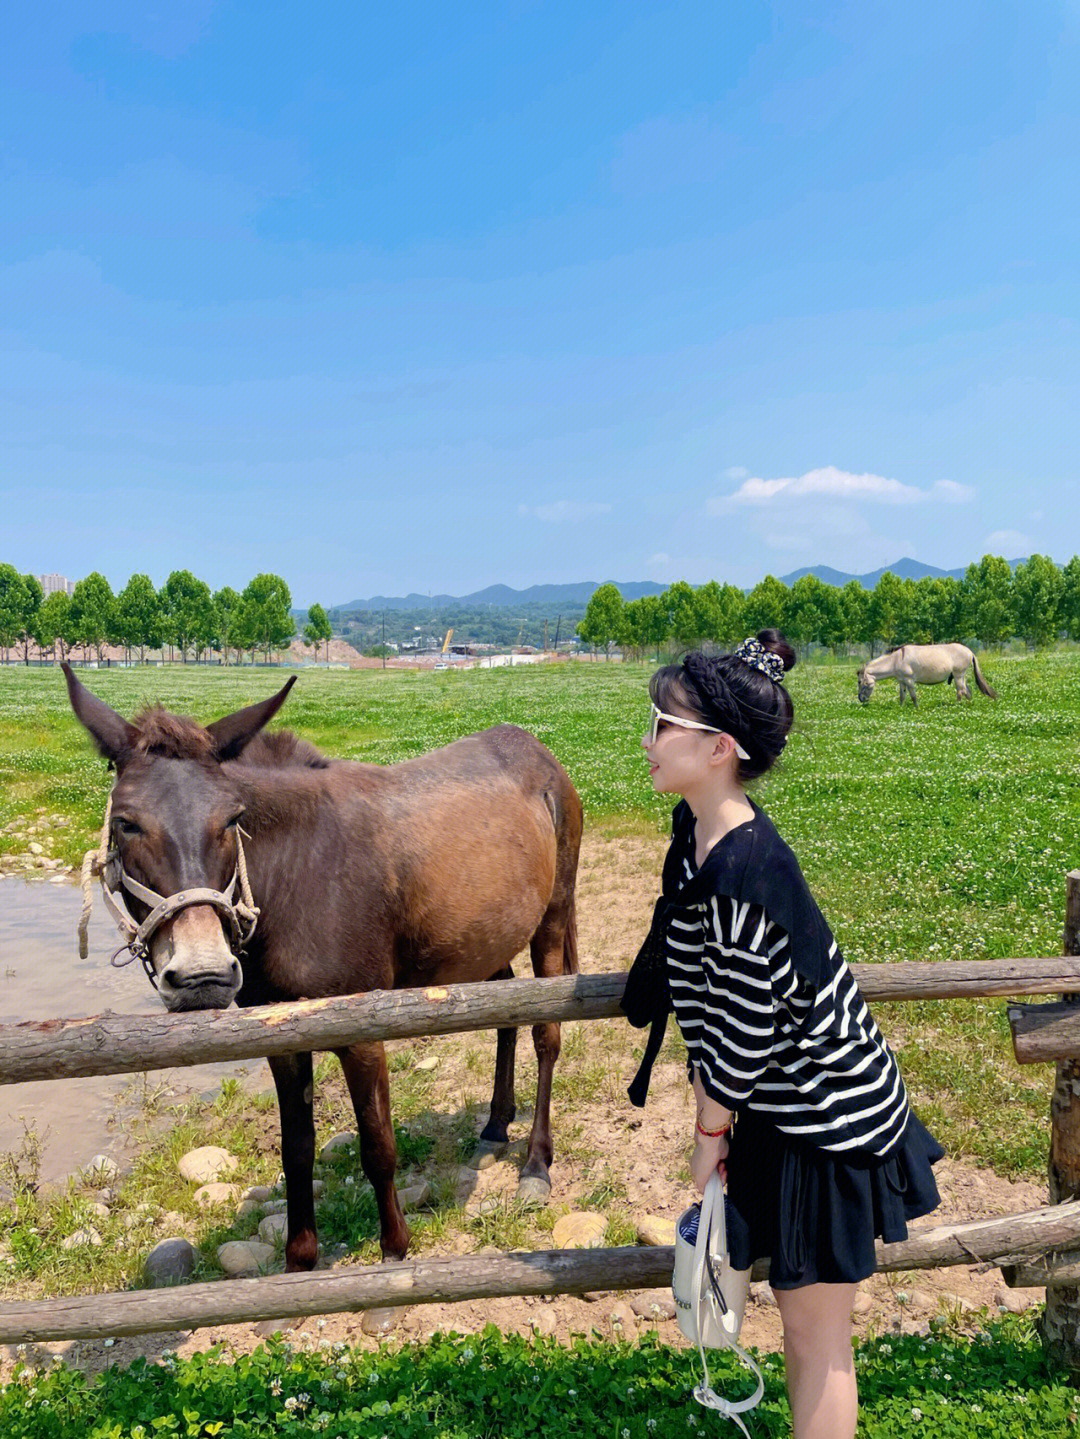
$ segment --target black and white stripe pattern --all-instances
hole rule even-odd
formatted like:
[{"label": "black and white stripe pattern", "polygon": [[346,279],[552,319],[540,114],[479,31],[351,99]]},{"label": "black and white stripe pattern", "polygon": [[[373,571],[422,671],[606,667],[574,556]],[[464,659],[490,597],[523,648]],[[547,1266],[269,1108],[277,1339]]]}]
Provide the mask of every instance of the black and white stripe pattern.
[{"label": "black and white stripe pattern", "polygon": [[[787,933],[768,919],[763,907],[716,894],[703,903],[669,909],[666,927],[667,972],[676,1018],[706,1092],[729,1110],[750,1107],[766,1116],[777,1128],[826,1150],[884,1155],[899,1141],[909,1110],[897,1062],[867,1009],[853,977],[834,940],[829,953],[831,976],[816,992],[791,964]],[[683,860],[687,879],[694,873],[687,858]]]}]

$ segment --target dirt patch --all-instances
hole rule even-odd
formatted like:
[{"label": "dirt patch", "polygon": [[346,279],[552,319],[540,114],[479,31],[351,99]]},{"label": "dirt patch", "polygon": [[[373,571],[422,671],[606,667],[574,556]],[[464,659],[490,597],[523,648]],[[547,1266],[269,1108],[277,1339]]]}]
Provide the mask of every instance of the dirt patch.
[{"label": "dirt patch", "polygon": [[[675,1219],[694,1198],[686,1167],[694,1112],[678,1038],[671,1032],[656,1069],[646,1111],[633,1110],[624,1096],[642,1037],[617,1020],[563,1026],[563,1054],[556,1073],[553,1115],[556,1155],[550,1211],[539,1219],[520,1219],[516,1242],[531,1248],[550,1248],[551,1217],[575,1208],[602,1212],[628,1243],[637,1215]],[[589,973],[627,966],[648,924],[665,843],[658,835],[592,835],[583,847],[578,903],[581,968]],[[539,1328],[564,1340],[577,1333],[633,1336],[654,1327],[666,1342],[681,1343],[674,1320],[650,1314],[650,1303],[670,1297],[667,1290],[591,1297],[515,1298],[416,1307],[398,1314],[387,1335],[399,1339],[422,1338],[437,1330],[477,1331],[489,1322],[506,1332]],[[959,1265],[948,1269],[873,1276],[861,1289],[856,1316],[858,1333],[924,1330],[938,1314],[977,1321],[1000,1307],[1041,1301],[1042,1291],[1004,1291],[999,1270]],[[293,1330],[294,1342],[312,1346],[340,1340],[371,1347],[382,1340],[364,1331],[359,1313],[116,1340],[41,1346],[27,1355],[57,1353],[89,1370],[170,1349],[187,1355],[221,1341],[237,1351],[248,1351],[276,1329]],[[486,1034],[403,1042],[388,1046],[399,1070],[403,1056],[438,1057],[431,1123],[445,1125],[449,1116],[476,1108],[478,1130],[484,1122],[494,1066],[495,1038]],[[503,1235],[476,1214],[480,1199],[513,1195],[531,1114],[536,1065],[526,1032],[519,1046],[518,1114],[508,1155],[478,1176],[463,1213],[423,1246],[425,1255],[475,1253]],[[962,1161],[946,1157],[936,1169],[943,1205],[916,1228],[1022,1211],[1047,1202],[1045,1185],[1011,1181]],[[780,1318],[766,1286],[758,1286],[744,1323],[744,1341],[770,1350],[780,1347]],[[266,1141],[276,1143],[276,1116],[266,1116]],[[0,1373],[9,1373],[14,1354],[6,1351]],[[324,1122],[332,1097],[319,1097]]]}]

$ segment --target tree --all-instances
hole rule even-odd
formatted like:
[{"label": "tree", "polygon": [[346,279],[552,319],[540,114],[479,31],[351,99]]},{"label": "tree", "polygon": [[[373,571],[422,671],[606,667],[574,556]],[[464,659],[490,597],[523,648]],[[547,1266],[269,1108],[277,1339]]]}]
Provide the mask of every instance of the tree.
[{"label": "tree", "polygon": [[871,594],[856,580],[850,580],[838,593],[838,622],[842,636],[842,642],[846,644],[867,644],[870,648],[870,657],[874,658],[874,638],[870,604]]},{"label": "tree", "polygon": [[212,642],[215,628],[214,610],[208,585],[187,570],[173,571],[167,578],[160,595],[163,635],[166,640],[180,649],[182,661],[187,663],[187,650],[189,646],[198,650]]},{"label": "tree", "polygon": [[678,581],[671,584],[661,597],[669,617],[669,633],[681,650],[691,650],[702,637],[702,613],[694,590],[686,581]]},{"label": "tree", "polygon": [[26,603],[24,609],[22,635],[24,664],[29,666],[29,646],[34,637],[34,629],[36,617],[43,601],[43,589],[35,574],[24,574],[22,578],[26,594]]},{"label": "tree", "polygon": [[920,643],[940,643],[957,641],[963,632],[962,615],[962,594],[960,582],[952,576],[922,577],[915,584],[915,626],[917,634],[912,637]]},{"label": "tree", "polygon": [[113,621],[114,596],[108,581],[98,571],[90,574],[76,583],[71,597],[70,624],[71,644],[82,644],[87,650],[93,645],[100,663],[104,644],[112,631]]},{"label": "tree", "polygon": [[1061,618],[1063,627],[1068,637],[1073,640],[1080,640],[1080,556],[1074,555],[1065,567],[1062,574]]},{"label": "tree", "polygon": [[605,650],[605,656],[609,657],[610,645],[618,636],[622,617],[623,599],[616,585],[610,582],[598,586],[588,601],[584,618],[577,626],[577,634],[594,649],[602,645]]},{"label": "tree", "polygon": [[12,565],[0,563],[0,647],[3,651],[3,658],[6,663],[8,649],[16,644],[24,632],[25,617],[30,602],[24,579]]},{"label": "tree", "polygon": [[230,587],[226,586],[214,593],[212,601],[215,619],[215,641],[222,655],[224,664],[228,666],[230,648],[236,648],[238,664],[240,661],[243,647],[239,642],[240,615],[242,602],[239,594]]},{"label": "tree", "polygon": [[961,583],[964,630],[984,645],[1000,645],[1014,633],[1014,604],[1012,571],[1007,561],[1000,557],[984,555],[978,564],[970,564]]},{"label": "tree", "polygon": [[162,642],[162,616],[159,598],[149,577],[144,574],[138,573],[131,576],[127,584],[116,598],[113,628],[119,643],[123,645],[129,662],[131,650],[137,648],[141,663],[145,663],[146,649],[159,647]]},{"label": "tree", "polygon": [[308,622],[304,630],[304,639],[316,648],[321,640],[326,642],[326,661],[329,665],[329,642],[333,636],[332,628],[325,609],[317,603],[310,606],[308,614]]},{"label": "tree", "polygon": [[270,573],[264,573],[256,576],[245,589],[241,598],[240,625],[246,648],[263,648],[269,661],[271,648],[283,645],[289,641],[295,632],[295,622],[291,613],[291,596],[287,585],[281,577]]},{"label": "tree", "polygon": [[1063,591],[1062,575],[1054,561],[1048,556],[1035,554],[1017,567],[1013,579],[1014,611],[1017,630],[1031,647],[1043,648],[1057,638],[1061,630],[1061,603]]},{"label": "tree", "polygon": [[698,634],[700,638],[711,640],[718,644],[729,646],[742,637],[743,593],[735,586],[711,581],[696,589],[695,601],[698,617]]},{"label": "tree", "polygon": [[789,639],[802,644],[806,650],[812,642],[825,643],[830,627],[830,610],[828,594],[833,587],[827,586],[814,574],[806,574],[797,579],[788,592],[785,607],[782,628]]},{"label": "tree", "polygon": [[789,588],[770,574],[757,584],[745,598],[742,617],[747,634],[755,634],[766,628],[782,628],[784,624]]},{"label": "tree", "polygon": [[57,645],[60,651],[59,659],[64,659],[71,640],[71,599],[64,590],[55,590],[45,597],[34,619],[33,636],[40,651],[51,651],[55,660]]},{"label": "tree", "polygon": [[660,646],[670,637],[670,618],[661,595],[647,595],[634,602],[640,606],[640,630],[643,646],[655,646],[656,657],[659,662]]},{"label": "tree", "polygon": [[886,649],[893,649],[910,640],[914,619],[914,590],[911,582],[903,580],[886,570],[871,593],[869,609],[871,636],[881,641]]}]

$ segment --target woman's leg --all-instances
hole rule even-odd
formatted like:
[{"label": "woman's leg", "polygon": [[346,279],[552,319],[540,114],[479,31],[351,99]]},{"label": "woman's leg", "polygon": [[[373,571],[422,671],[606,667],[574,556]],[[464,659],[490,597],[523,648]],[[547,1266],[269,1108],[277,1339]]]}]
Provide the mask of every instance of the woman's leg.
[{"label": "woman's leg", "polygon": [[853,1360],[851,1315],[857,1284],[818,1284],[792,1290],[776,1290],[775,1295],[783,1323],[786,1378],[792,1414],[794,1439],[854,1439],[857,1417],[857,1386]]}]

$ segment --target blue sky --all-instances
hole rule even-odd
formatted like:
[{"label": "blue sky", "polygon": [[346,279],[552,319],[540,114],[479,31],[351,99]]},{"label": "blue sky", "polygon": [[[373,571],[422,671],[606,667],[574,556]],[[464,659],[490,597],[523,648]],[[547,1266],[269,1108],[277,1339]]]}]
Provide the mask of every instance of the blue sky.
[{"label": "blue sky", "polygon": [[286,576],[296,602],[603,578],[754,582],[816,562],[862,572],[907,555],[950,569],[988,552],[1068,557],[1080,549],[1079,0],[884,4],[495,0],[377,5],[57,3],[12,12],[0,54],[0,557],[25,570],[126,577],[189,567],[217,588],[269,568]]}]

